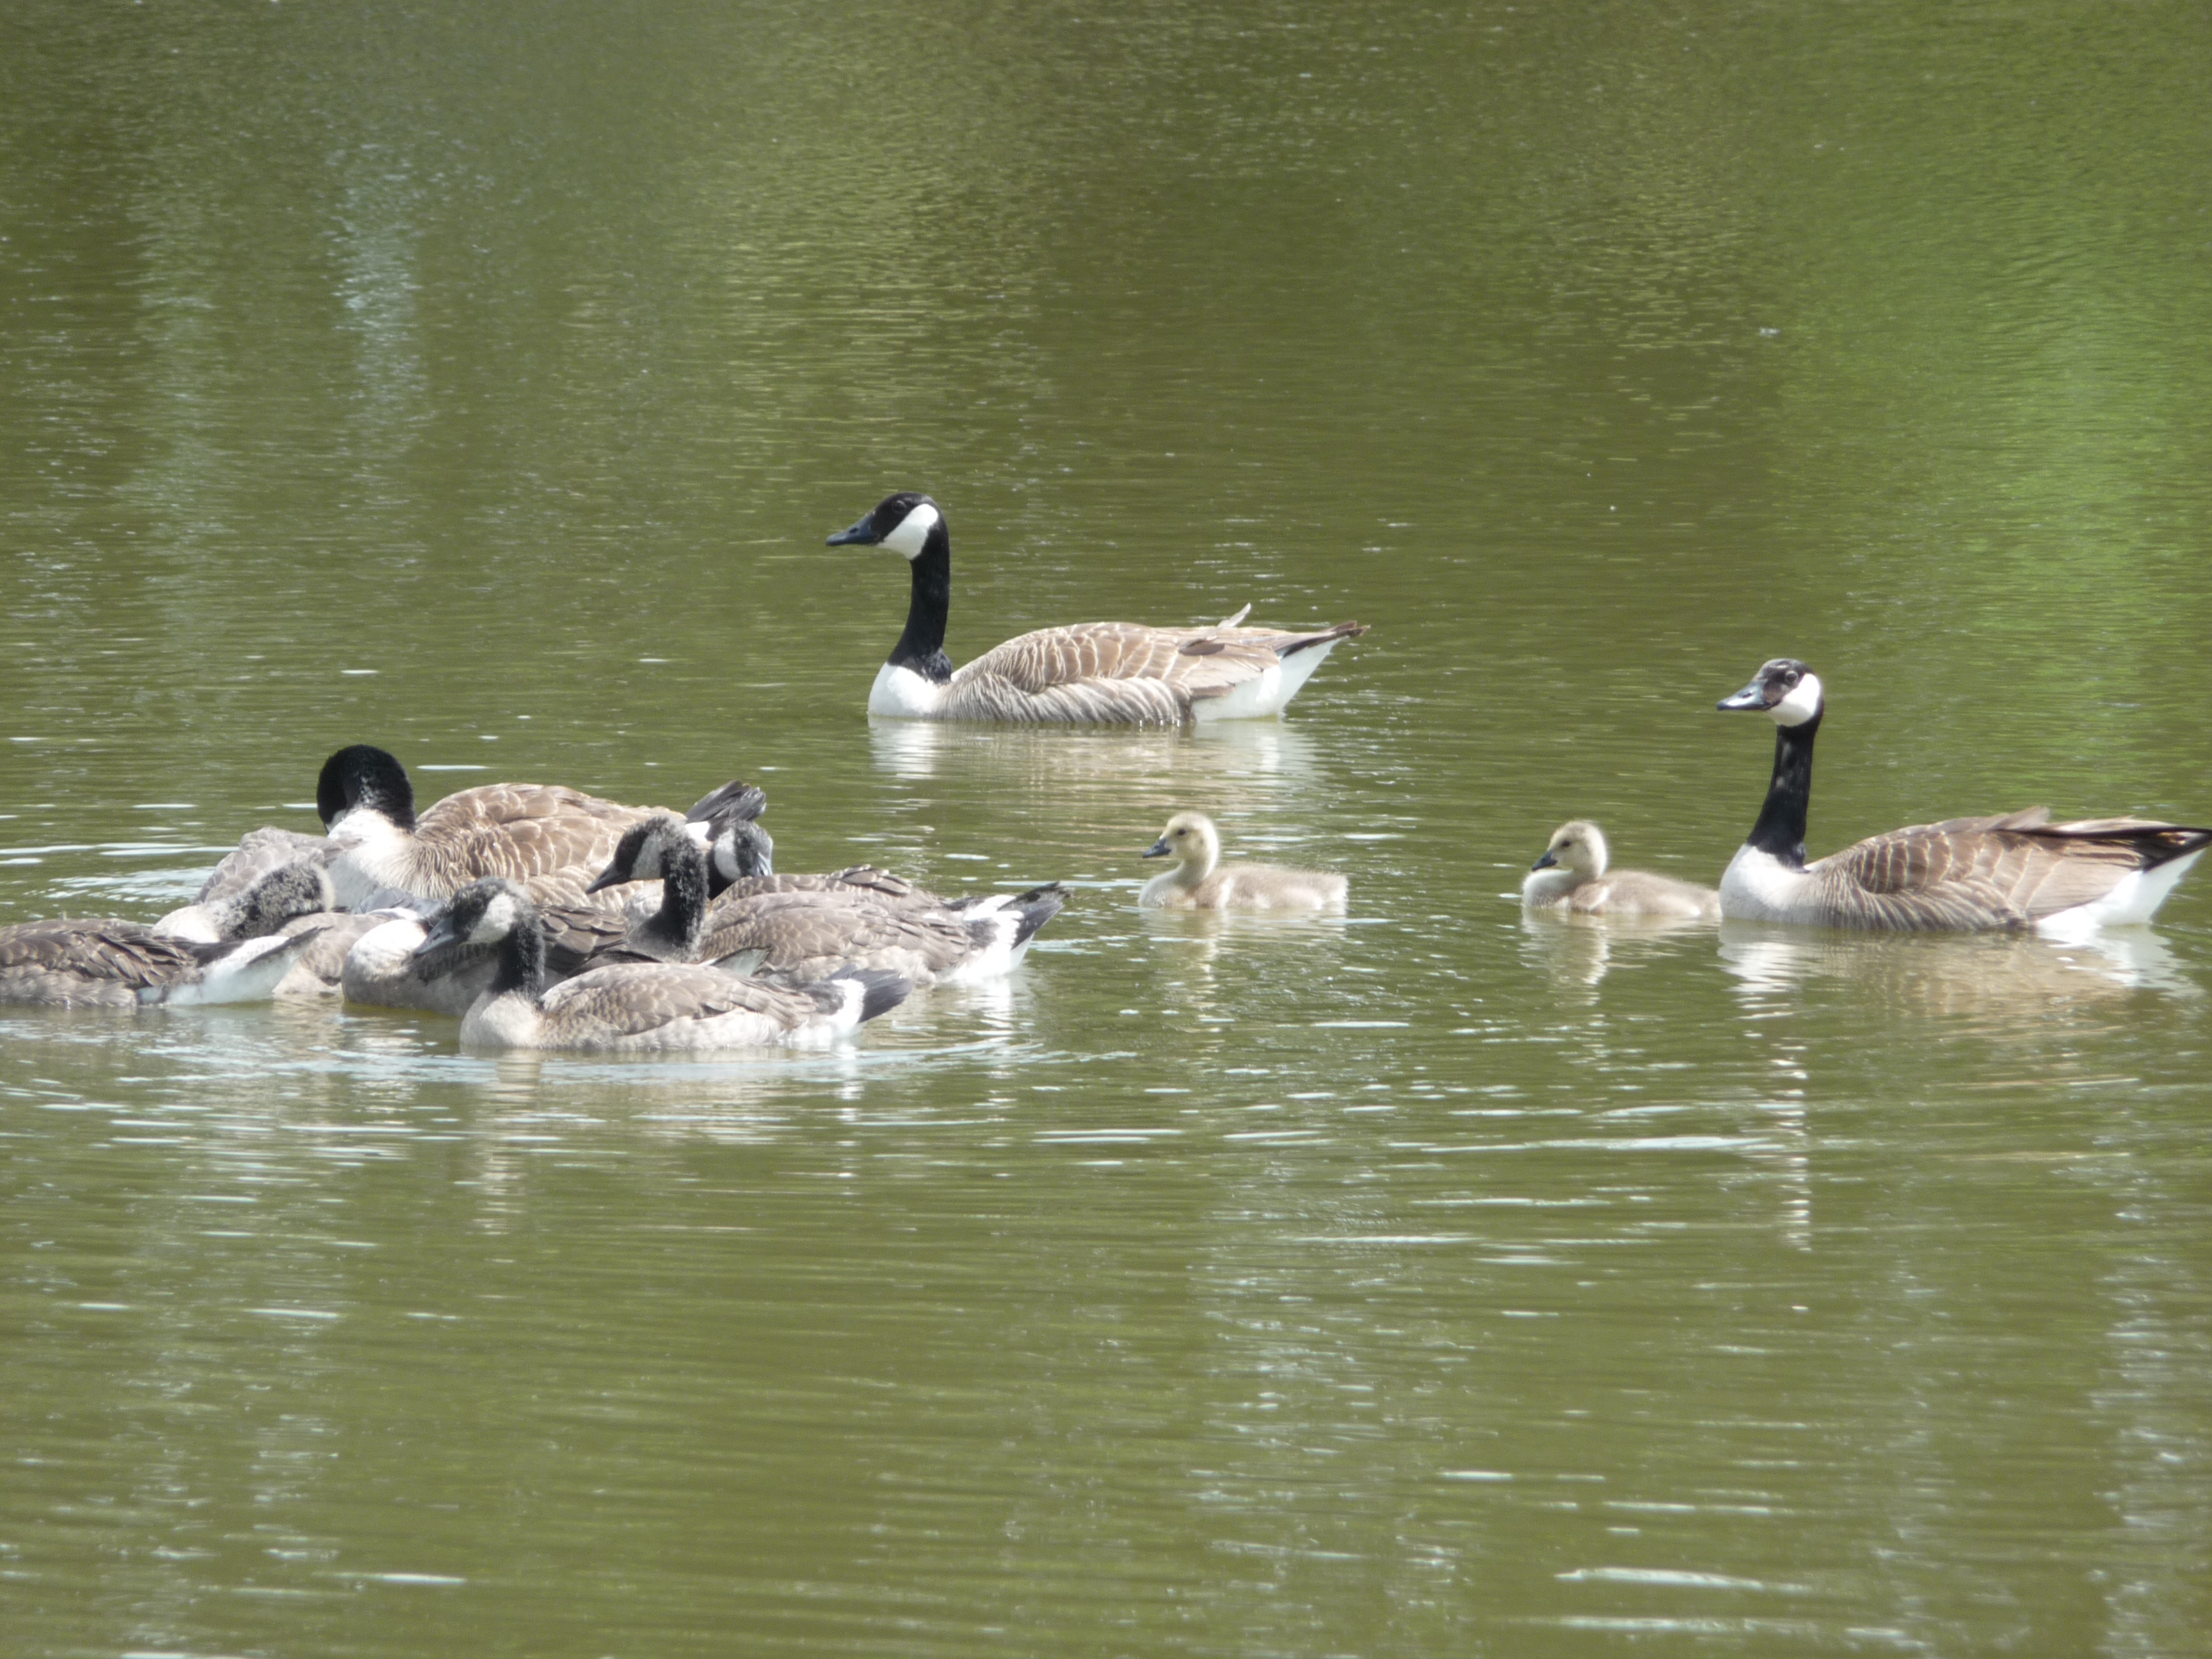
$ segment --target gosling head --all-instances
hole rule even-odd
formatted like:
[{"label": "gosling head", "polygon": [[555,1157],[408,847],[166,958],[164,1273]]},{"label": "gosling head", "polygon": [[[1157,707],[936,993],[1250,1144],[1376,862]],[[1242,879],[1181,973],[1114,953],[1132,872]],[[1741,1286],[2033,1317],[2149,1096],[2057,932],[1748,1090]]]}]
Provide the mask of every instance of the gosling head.
[{"label": "gosling head", "polygon": [[1778,658],[1765,663],[1753,680],[1740,691],[1720,701],[1717,707],[1723,711],[1755,710],[1766,713],[1782,727],[1796,727],[1818,720],[1823,711],[1824,697],[1820,680],[1802,660]]},{"label": "gosling head", "polygon": [[1199,812],[1180,812],[1170,817],[1159,838],[1141,856],[1147,858],[1170,857],[1184,865],[1196,864],[1209,869],[1218,855],[1219,845],[1218,832],[1211,819]]},{"label": "gosling head", "polygon": [[942,511],[931,497],[919,492],[900,491],[887,497],[870,513],[845,531],[829,536],[826,545],[881,546],[898,553],[911,562],[920,557],[933,541],[944,540],[949,550],[949,534],[945,530]]},{"label": "gosling head", "polygon": [[1534,872],[1558,866],[1592,878],[1603,874],[1607,866],[1607,847],[1601,830],[1595,823],[1577,819],[1561,825],[1551,837],[1545,853],[1531,867]]},{"label": "gosling head", "polygon": [[262,878],[239,898],[236,910],[222,930],[225,938],[253,939],[274,934],[295,918],[331,909],[336,902],[330,878],[321,862],[310,857],[286,865]]}]

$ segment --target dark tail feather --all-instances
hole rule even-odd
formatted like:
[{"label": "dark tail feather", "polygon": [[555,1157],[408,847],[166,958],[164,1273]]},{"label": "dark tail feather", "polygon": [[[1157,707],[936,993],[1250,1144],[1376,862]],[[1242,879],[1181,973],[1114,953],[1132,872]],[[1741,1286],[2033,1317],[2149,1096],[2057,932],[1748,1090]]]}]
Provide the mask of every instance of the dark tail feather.
[{"label": "dark tail feather", "polygon": [[903,1002],[913,993],[913,981],[906,976],[889,970],[856,968],[836,972],[827,983],[813,988],[818,997],[823,991],[830,993],[831,1008],[843,1006],[842,982],[856,982],[864,988],[860,1019],[864,1024]]},{"label": "dark tail feather", "polygon": [[1018,947],[1027,943],[1064,908],[1067,896],[1066,890],[1055,882],[1025,892],[1017,896],[1010,907],[1020,915],[1013,943]]},{"label": "dark tail feather", "polygon": [[708,824],[718,834],[732,823],[753,822],[766,810],[767,799],[763,790],[741,779],[734,779],[697,801],[686,815],[688,821]]},{"label": "dark tail feather", "polygon": [[2111,820],[2085,820],[2034,828],[2021,833],[2050,841],[2097,840],[2124,845],[2138,859],[2140,869],[2149,871],[2212,846],[2212,829],[2123,819]]},{"label": "dark tail feather", "polygon": [[1278,648],[1278,658],[1286,658],[1301,651],[1316,646],[1332,643],[1341,639],[1358,636],[1368,631],[1368,625],[1352,620],[1331,625],[1320,632],[1299,638]]}]

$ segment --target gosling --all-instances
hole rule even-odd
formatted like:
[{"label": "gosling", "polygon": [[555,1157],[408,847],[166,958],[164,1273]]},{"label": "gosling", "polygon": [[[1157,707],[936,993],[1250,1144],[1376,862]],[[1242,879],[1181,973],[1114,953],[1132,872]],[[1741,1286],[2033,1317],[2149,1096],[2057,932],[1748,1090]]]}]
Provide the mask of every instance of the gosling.
[{"label": "gosling", "polygon": [[1568,913],[1651,919],[1718,919],[1719,895],[1714,889],[1642,871],[1608,871],[1608,850],[1604,836],[1595,823],[1577,819],[1559,826],[1522,885],[1523,908]]},{"label": "gosling", "polygon": [[1171,817],[1158,841],[1141,855],[1147,858],[1174,858],[1175,867],[1150,880],[1142,890],[1139,903],[1146,907],[1187,909],[1344,910],[1348,884],[1344,875],[1250,864],[1219,864],[1220,842],[1215,824],[1202,813],[1182,812]]}]

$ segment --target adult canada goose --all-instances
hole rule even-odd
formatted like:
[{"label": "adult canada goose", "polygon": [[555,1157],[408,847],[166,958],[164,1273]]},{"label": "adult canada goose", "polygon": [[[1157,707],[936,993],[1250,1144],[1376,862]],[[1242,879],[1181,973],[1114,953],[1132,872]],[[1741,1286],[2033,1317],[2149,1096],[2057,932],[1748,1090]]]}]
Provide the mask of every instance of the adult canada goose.
[{"label": "adult canada goose", "polygon": [[1139,896],[1139,905],[1161,908],[1214,909],[1343,909],[1346,902],[1347,881],[1343,875],[1251,864],[1221,865],[1219,834],[1211,819],[1198,812],[1179,812],[1170,818],[1158,840],[1141,855],[1146,858],[1171,857],[1176,866],[1148,881]]},{"label": "adult canada goose", "polygon": [[1714,889],[1645,872],[1609,870],[1607,845],[1601,829],[1591,821],[1574,820],[1559,827],[1522,884],[1522,902],[1527,908],[1644,918],[1717,918],[1720,914],[1719,896]]},{"label": "adult canada goose", "polygon": [[109,1007],[255,1000],[266,998],[314,934],[277,933],[301,903],[318,903],[322,889],[298,884],[281,872],[267,879],[267,892],[255,895],[240,925],[258,930],[251,936],[210,943],[158,933],[144,924],[118,919],[51,919],[0,928],[0,1003],[66,1007]]},{"label": "adult canada goose", "polygon": [[962,908],[878,903],[865,889],[799,890],[730,896],[708,908],[706,859],[677,820],[662,815],[628,830],[595,888],[659,877],[663,902],[653,916],[629,928],[615,949],[659,960],[712,963],[744,973],[767,971],[802,979],[823,977],[842,965],[893,970],[922,988],[943,982],[975,982],[1001,976],[1018,965],[1035,935],[1064,906],[1064,892],[1055,884],[1017,895],[985,895]]},{"label": "adult canada goose", "polygon": [[351,944],[341,967],[340,990],[348,1005],[423,1011],[461,1018],[489,988],[498,969],[498,951],[495,948],[454,942],[438,952],[418,955],[446,907],[441,907],[424,916],[403,912],[384,913],[381,921]]},{"label": "adult canada goose", "polygon": [[911,592],[905,630],[875,679],[867,707],[872,715],[1004,722],[1151,725],[1275,715],[1340,641],[1367,631],[1363,624],[1346,621],[1310,634],[1237,626],[1250,606],[1213,628],[1154,628],[1121,623],[1084,623],[1033,631],[1010,640],[955,672],[944,647],[951,591],[949,532],[940,507],[924,494],[901,492],[890,496],[853,526],[828,538],[828,545],[884,545],[909,562]]},{"label": "adult canada goose", "polygon": [[1723,710],[1763,710],[1778,726],[1775,765],[1765,804],[1750,835],[1729,864],[1719,886],[1723,915],[1734,919],[1888,931],[1966,931],[2033,927],[2063,937],[2077,937],[2101,926],[2147,921],[2212,839],[2212,830],[2127,817],[2051,823],[2046,808],[1912,826],[1875,836],[1808,866],[1804,853],[1814,743],[1825,708],[1820,678],[1801,660],[1768,660],[1748,685],[1717,705]]},{"label": "adult canada goose", "polygon": [[339,901],[349,908],[367,908],[391,889],[422,898],[446,899],[472,881],[492,874],[518,879],[540,901],[574,902],[626,828],[656,810],[623,805],[561,786],[506,783],[469,788],[445,797],[417,815],[408,775],[391,753],[365,744],[337,750],[325,763],[318,779],[317,809],[338,850],[331,868]]},{"label": "adult canada goose", "polygon": [[857,969],[812,985],[784,986],[701,966],[653,962],[606,966],[547,988],[543,957],[544,936],[536,907],[520,884],[500,878],[473,882],[453,898],[418,950],[428,957],[456,945],[495,948],[498,963],[491,981],[462,1019],[463,1042],[507,1048],[610,1051],[698,1051],[763,1046],[820,1047],[902,1001],[912,988],[896,975]]},{"label": "adult canada goose", "polygon": [[[380,924],[355,938],[342,963],[341,986],[349,1004],[430,1012],[458,1018],[464,1016],[495,976],[499,955],[496,947],[453,942],[433,952],[422,948],[452,902],[418,912],[388,908],[368,919]],[[632,932],[648,921],[653,912],[628,913],[582,902],[573,904],[540,904],[537,906],[547,982],[564,981],[590,968],[647,957],[627,949]]]}]

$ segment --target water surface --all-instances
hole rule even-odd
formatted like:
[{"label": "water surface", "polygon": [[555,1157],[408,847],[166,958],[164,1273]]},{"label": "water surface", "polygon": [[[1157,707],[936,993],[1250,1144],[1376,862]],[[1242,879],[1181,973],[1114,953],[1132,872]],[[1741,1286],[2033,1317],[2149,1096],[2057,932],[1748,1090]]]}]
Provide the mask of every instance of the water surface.
[{"label": "water surface", "polygon": [[[2193,8],[1162,6],[322,7],[32,3],[0,51],[0,916],[160,913],[249,826],[312,827],[314,769],[345,742],[392,748],[425,793],[514,777],[681,807],[733,774],[764,783],[783,868],[875,860],[954,891],[1060,878],[1076,897],[1009,984],[916,998],[839,1053],[625,1062],[463,1053],[450,1021],[301,1006],[0,1018],[0,1617],[21,1654],[1279,1654],[2202,1651],[2212,1619],[2212,884],[2185,884],[2153,928],[2094,945],[1528,925],[1508,896],[1561,818],[1599,817],[1625,863],[1711,880],[1755,813],[1771,738],[1711,708],[1770,654],[1807,658],[1829,684],[1813,844],[1976,809],[2206,817],[2212,453],[2209,32]],[[933,490],[955,536],[954,657],[1056,620],[1365,620],[1279,723],[1151,734],[872,726],[864,698],[905,604],[896,560],[820,544],[894,487]],[[1153,916],[1133,908],[1141,850],[1174,807],[1212,811],[1238,851],[1349,873],[1343,921]]]}]

